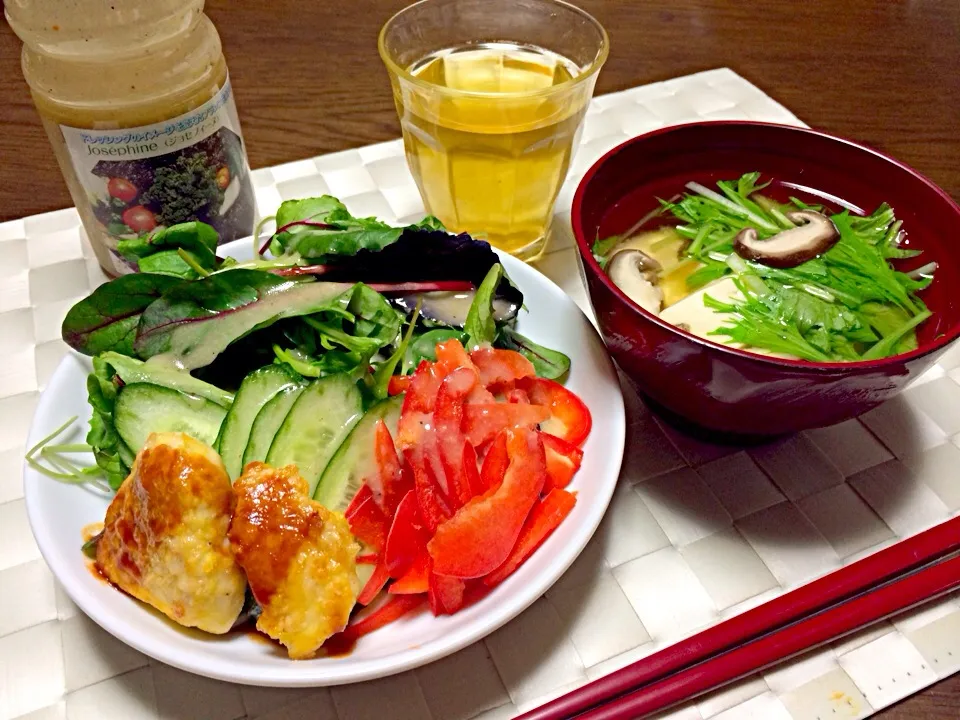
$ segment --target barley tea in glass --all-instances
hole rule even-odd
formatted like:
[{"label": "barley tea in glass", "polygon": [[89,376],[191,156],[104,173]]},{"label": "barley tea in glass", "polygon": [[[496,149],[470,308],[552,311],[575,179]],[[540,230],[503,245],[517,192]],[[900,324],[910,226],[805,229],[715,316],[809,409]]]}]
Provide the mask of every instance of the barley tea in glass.
[{"label": "barley tea in glass", "polygon": [[389,72],[403,134],[407,161],[428,212],[438,217],[451,232],[468,232],[526,261],[538,258],[545,249],[557,196],[566,175],[599,69],[607,57],[608,41],[604,29],[589,14],[559,0],[424,0],[401,11],[387,22],[380,34],[379,50]]}]

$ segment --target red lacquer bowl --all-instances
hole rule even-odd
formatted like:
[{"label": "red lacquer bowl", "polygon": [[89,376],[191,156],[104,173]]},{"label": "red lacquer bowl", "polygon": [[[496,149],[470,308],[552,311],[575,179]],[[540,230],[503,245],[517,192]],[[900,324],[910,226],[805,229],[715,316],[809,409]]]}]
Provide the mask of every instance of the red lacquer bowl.
[{"label": "red lacquer bowl", "polygon": [[[960,207],[946,193],[912,169],[876,151],[821,132],[785,126],[744,122],[711,122],[672,127],[629,140],[606,154],[587,172],[574,197],[572,220],[582,271],[602,335],[615,360],[648,398],[673,417],[699,428],[732,436],[770,436],[836,423],[863,413],[892,397],[935,362],[960,333]],[[925,250],[922,256],[901,266],[905,270],[933,260],[939,263],[934,282],[921,296],[935,315],[920,328],[918,350],[883,360],[839,364],[773,359],[725,346],[684,332],[635,305],[604,274],[590,252],[596,238],[624,232],[656,206],[656,197],[670,198],[691,179],[707,185],[751,171],[831,195],[871,212],[885,200],[903,222],[911,246]]]}]

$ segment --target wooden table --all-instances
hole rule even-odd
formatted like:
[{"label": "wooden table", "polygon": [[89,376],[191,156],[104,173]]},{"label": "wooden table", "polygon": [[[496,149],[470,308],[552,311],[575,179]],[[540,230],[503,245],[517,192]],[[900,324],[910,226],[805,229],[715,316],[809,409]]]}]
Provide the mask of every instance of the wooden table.
[{"label": "wooden table", "polygon": [[[612,53],[596,87],[599,94],[715,67],[729,66],[764,89],[812,126],[860,140],[911,164],[960,199],[960,4],[954,0],[827,0],[736,3],[727,0],[579,0],[611,33]],[[245,3],[211,0],[206,9],[222,35],[253,168],[390,139],[400,135],[387,82],[376,51],[376,33],[386,17],[406,4],[401,0]],[[19,43],[5,22],[0,29],[0,221],[68,206],[71,202],[36,116],[19,69]],[[884,720],[955,720],[960,710],[960,676],[956,676],[875,716]]]}]

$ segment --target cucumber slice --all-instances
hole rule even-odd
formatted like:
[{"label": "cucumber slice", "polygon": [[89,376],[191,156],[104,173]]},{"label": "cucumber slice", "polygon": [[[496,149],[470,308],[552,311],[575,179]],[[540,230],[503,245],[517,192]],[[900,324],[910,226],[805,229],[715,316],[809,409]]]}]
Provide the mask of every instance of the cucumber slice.
[{"label": "cucumber slice", "polygon": [[360,588],[364,587],[372,575],[375,569],[375,565],[366,563],[362,564],[357,564],[356,568],[356,572],[359,582]]},{"label": "cucumber slice", "polygon": [[242,471],[244,453],[250,437],[251,429],[261,409],[279,392],[285,388],[300,386],[299,380],[284,366],[275,364],[262,367],[250,373],[244,378],[222,425],[218,442],[218,449],[230,478],[235,480]]},{"label": "cucumber slice", "polygon": [[391,433],[395,436],[404,396],[395,396],[382,401],[369,409],[363,416],[337,451],[324,472],[313,498],[331,510],[344,511],[364,480],[377,470],[374,449],[376,421],[383,419]]},{"label": "cucumber slice", "polygon": [[301,475],[309,482],[309,496],[313,494],[319,482],[320,477],[335,452],[362,416],[362,396],[353,379],[346,375],[333,375],[316,380],[307,387],[290,410],[270,448],[266,462],[274,467],[295,464]]},{"label": "cucumber slice", "polygon": [[269,400],[258,413],[252,426],[247,443],[243,453],[242,467],[253,461],[264,461],[278,432],[290,410],[306,386],[301,384],[281,390]]},{"label": "cucumber slice", "polygon": [[117,449],[119,458],[124,465],[128,468],[132,468],[135,458],[135,453],[127,446],[125,442],[120,441]]},{"label": "cucumber slice", "polygon": [[214,443],[226,413],[224,408],[209,400],[160,386],[142,383],[134,383],[123,387],[118,394],[114,410],[114,422],[118,433],[125,444],[135,453],[143,446],[151,432],[183,432],[208,445]]}]

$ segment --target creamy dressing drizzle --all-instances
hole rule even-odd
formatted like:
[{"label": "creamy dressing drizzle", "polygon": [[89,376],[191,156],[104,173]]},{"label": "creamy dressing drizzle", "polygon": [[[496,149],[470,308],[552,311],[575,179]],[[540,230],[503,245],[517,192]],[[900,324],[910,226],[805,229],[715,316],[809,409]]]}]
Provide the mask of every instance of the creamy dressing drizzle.
[{"label": "creamy dressing drizzle", "polygon": [[[421,314],[431,319],[456,327],[462,327],[466,321],[467,315],[474,299],[475,291],[465,292],[427,292],[398,298],[396,302],[409,311],[416,306],[417,299],[422,297],[423,303]],[[516,305],[501,298],[495,298],[492,303],[495,317],[499,322],[514,317],[518,309]]]},{"label": "creamy dressing drizzle", "polygon": [[291,283],[274,286],[255,301],[231,311],[218,315],[213,322],[208,322],[206,318],[181,324],[170,331],[170,345],[168,351],[150,358],[147,362],[153,366],[172,367],[182,371],[188,371],[208,365],[232,342],[264,323],[286,317],[308,314],[320,310],[325,303],[353,287],[351,283]]}]

